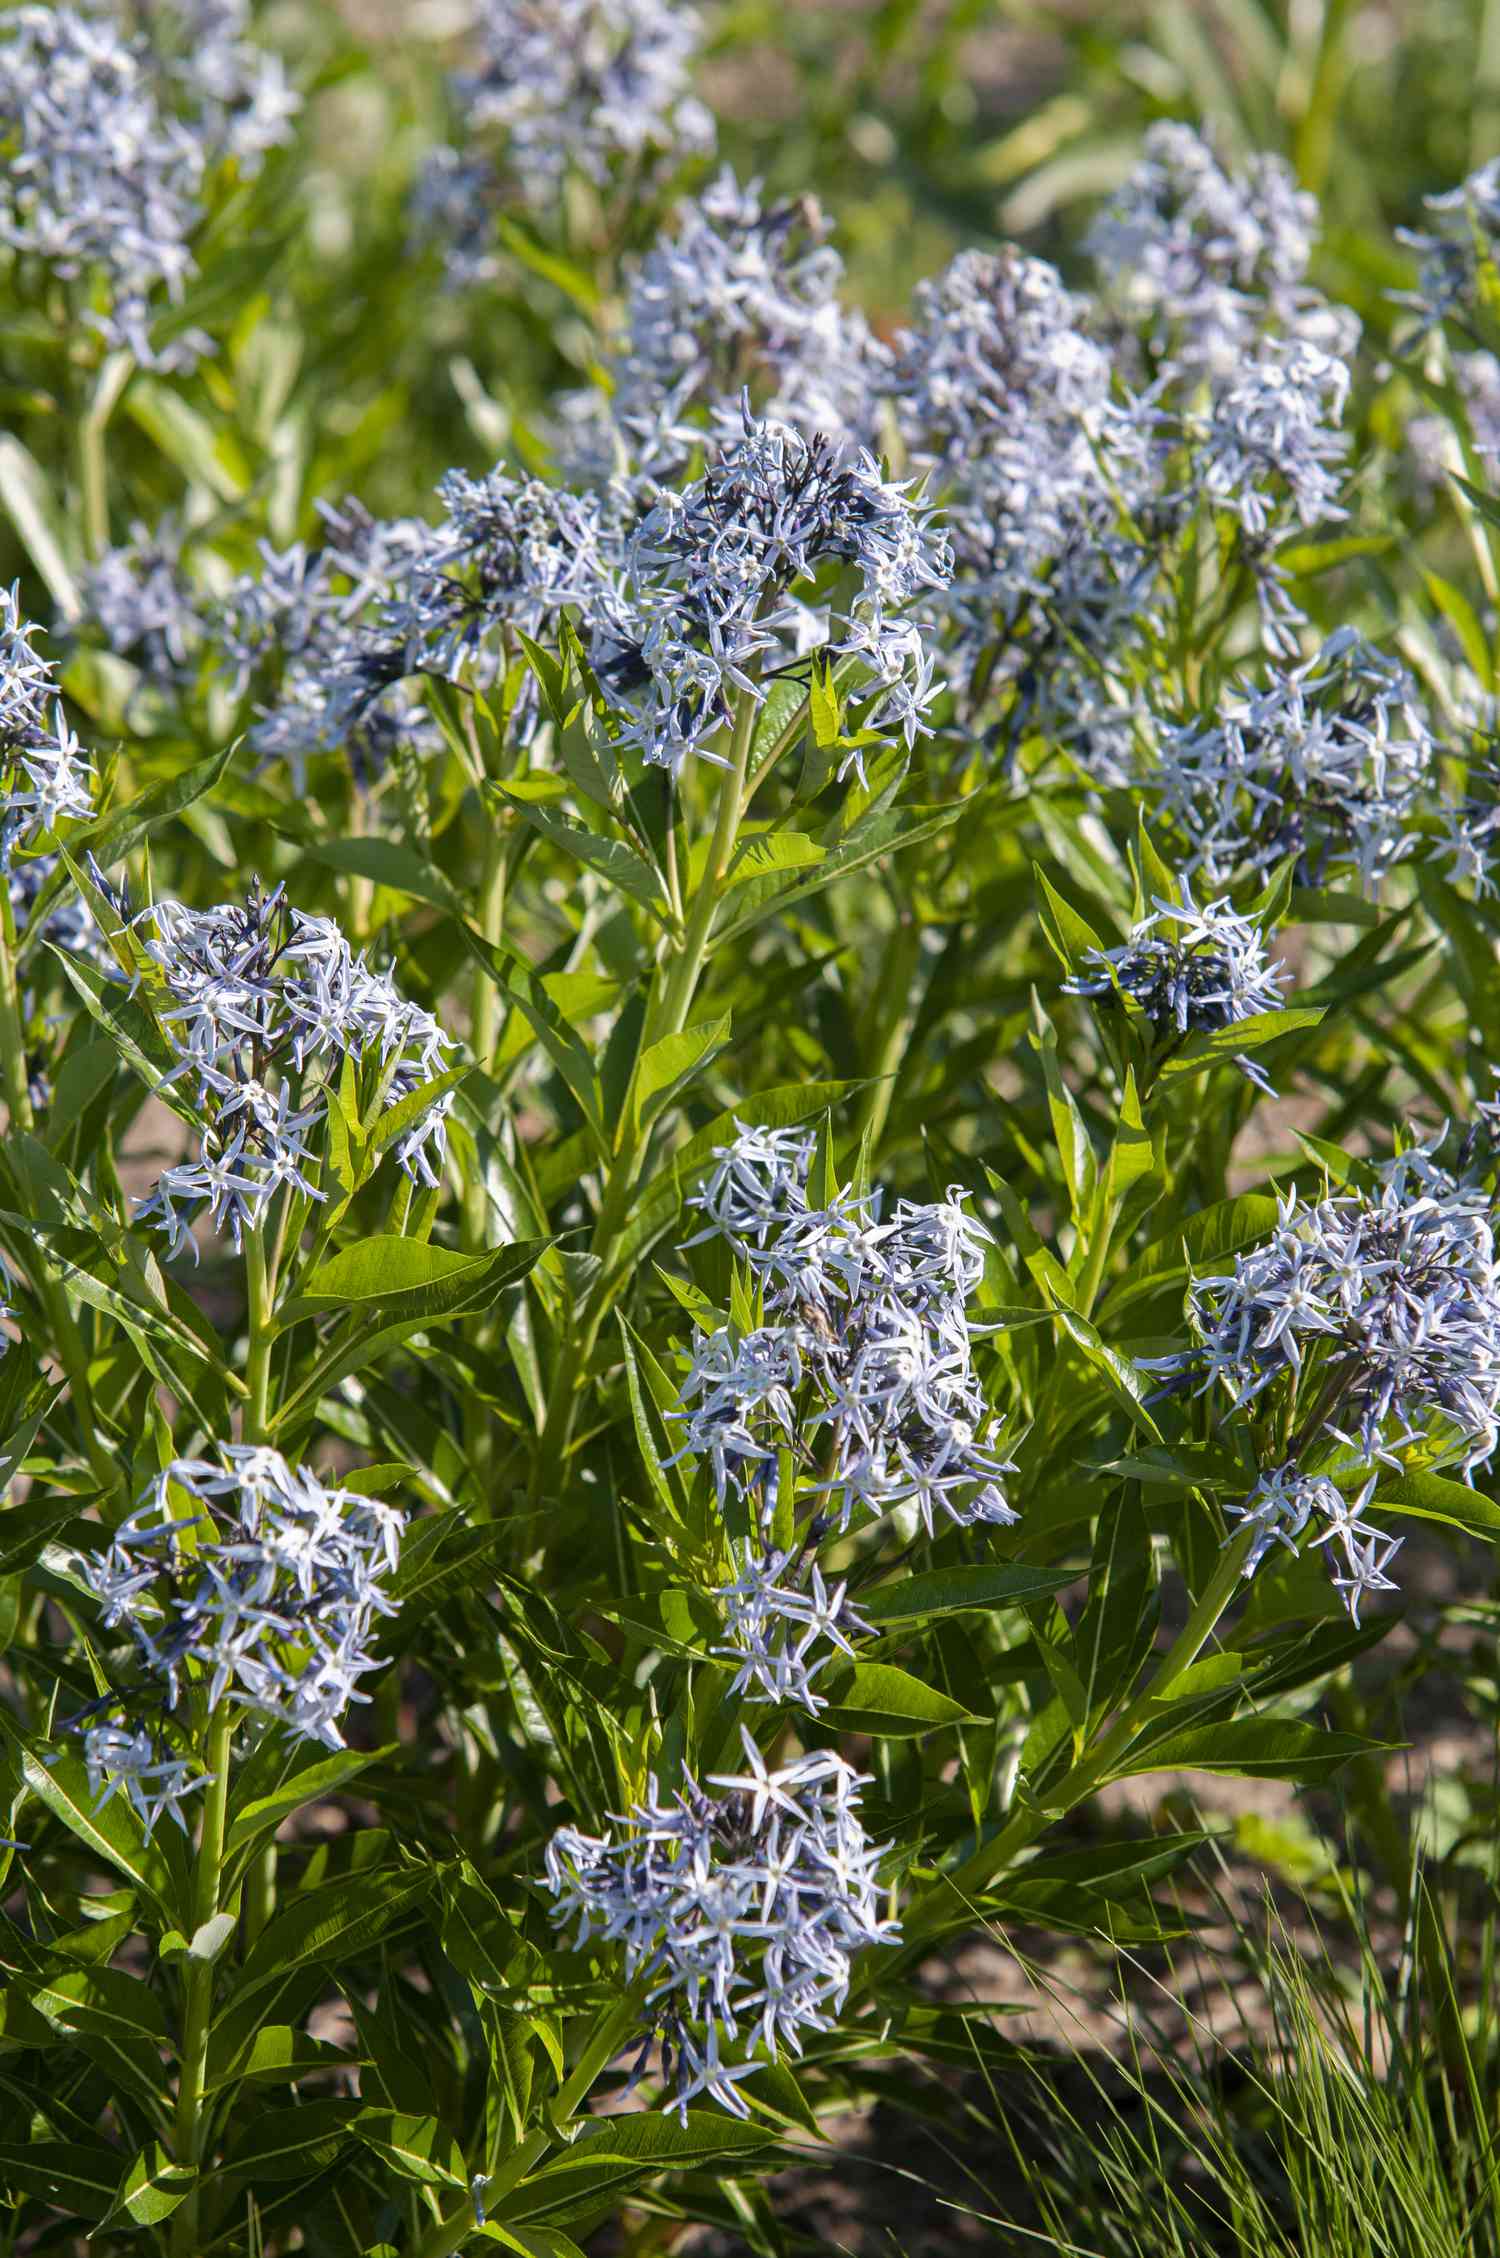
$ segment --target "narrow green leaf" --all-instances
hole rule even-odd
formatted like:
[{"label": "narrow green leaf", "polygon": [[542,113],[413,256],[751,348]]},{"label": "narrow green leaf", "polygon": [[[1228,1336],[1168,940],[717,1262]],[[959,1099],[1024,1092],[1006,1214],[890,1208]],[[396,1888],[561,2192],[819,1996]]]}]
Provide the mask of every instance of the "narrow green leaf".
[{"label": "narrow green leaf", "polygon": [[139,2227],[157,2226],[171,2216],[197,2183],[197,2170],[174,2160],[159,2141],[153,2141],[138,2154],[121,2178],[113,2206],[99,2226],[102,2233],[126,2220]]},{"label": "narrow green leaf", "polygon": [[43,2140],[0,2144],[0,2184],[19,2194],[37,2197],[65,2211],[92,2219],[103,2219],[113,2208],[121,2176],[121,2152],[101,2145]]},{"label": "narrow green leaf", "polygon": [[348,875],[360,877],[460,918],[466,915],[464,899],[442,871],[409,842],[370,836],[317,841],[304,849],[308,860]]},{"label": "narrow green leaf", "polygon": [[328,1753],[316,1748],[300,1752],[291,1776],[273,1791],[258,1796],[239,1809],[232,1804],[225,1853],[231,1856],[261,1839],[306,1802],[336,1793],[369,1767],[393,1754],[393,1744],[375,1750],[344,1749]]},{"label": "narrow green leaf", "polygon": [[462,2153],[453,2135],[433,2116],[404,2115],[390,2110],[366,2109],[353,2120],[353,2130],[360,2141],[369,2148],[399,2177],[429,2186],[464,2188],[469,2184]]},{"label": "narrow green leaf", "polygon": [[350,2139],[362,2104],[351,2099],[322,2099],[265,2111],[244,2127],[224,2158],[222,2172],[263,2181],[308,2177],[332,2164]]},{"label": "narrow green leaf", "polygon": [[902,1625],[962,1611],[988,1611],[1043,1599],[1077,1580],[1072,1573],[1008,1564],[988,1564],[910,1574],[858,1595],[858,1610],[874,1625]]},{"label": "narrow green leaf", "polygon": [[1264,1717],[1249,1717],[1182,1729],[1141,1743],[1117,1768],[1116,1777],[1194,1769],[1297,1781],[1324,1781],[1357,1755],[1380,1752],[1382,1745],[1352,1734],[1328,1731],[1301,1721]]},{"label": "narrow green leaf", "polygon": [[921,1734],[959,1723],[979,1721],[963,1705],[924,1680],[894,1666],[881,1663],[857,1663],[831,1673],[820,1682],[819,1690],[829,1703],[823,1720],[842,1731],[905,1736]]},{"label": "narrow green leaf", "polygon": [[367,1309],[384,1324],[437,1321],[490,1305],[505,1288],[523,1279],[550,1242],[526,1241],[482,1254],[467,1254],[388,1234],[360,1241],[325,1260],[301,1282],[301,1289],[280,1315],[282,1331],[310,1315],[330,1310]]},{"label": "narrow green leaf", "polygon": [[62,613],[76,619],[82,608],[80,593],[67,559],[65,521],[52,496],[40,467],[18,438],[9,433],[0,433],[0,505],[9,517],[28,556]]}]

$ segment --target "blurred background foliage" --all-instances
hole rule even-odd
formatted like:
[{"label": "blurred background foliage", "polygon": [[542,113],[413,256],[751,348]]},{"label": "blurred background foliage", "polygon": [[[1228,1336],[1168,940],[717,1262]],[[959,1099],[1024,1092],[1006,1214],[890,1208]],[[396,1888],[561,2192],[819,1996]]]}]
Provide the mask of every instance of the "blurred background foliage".
[{"label": "blurred background foliage", "polygon": [[[1495,0],[1173,0],[1088,7],[1072,0],[856,0],[790,7],[751,0],[713,10],[699,88],[719,120],[719,153],[677,184],[687,193],[722,163],[792,199],[815,187],[848,267],[848,291],[886,335],[902,323],[914,281],[940,269],[957,248],[1014,240],[1080,279],[1079,239],[1098,202],[1123,179],[1152,120],[1174,116],[1208,127],[1228,154],[1279,149],[1324,203],[1324,234],[1311,279],[1359,312],[1372,341],[1390,333],[1389,291],[1411,278],[1393,230],[1419,221],[1423,196],[1449,186],[1500,146],[1500,7]],[[449,132],[447,73],[463,60],[466,15],[460,0],[271,0],[260,26],[312,98],[304,132],[314,163],[277,151],[258,183],[230,185],[219,222],[242,236],[232,262],[214,265],[214,292],[239,292],[227,352],[174,389],[204,420],[178,415],[174,439],[185,452],[235,406],[233,445],[218,436],[217,482],[227,506],[261,498],[273,541],[316,530],[315,497],[354,489],[376,513],[425,509],[435,480],[452,464],[486,469],[500,452],[539,462],[536,411],[558,385],[588,373],[618,261],[651,240],[663,212],[638,196],[616,232],[574,201],[558,241],[537,241],[520,209],[506,222],[510,269],[498,284],[456,293],[444,287],[438,254],[412,248],[406,200],[424,153]],[[65,460],[70,428],[87,412],[97,356],[83,339],[61,384],[43,343],[12,335],[3,351],[3,398],[40,460]],[[157,430],[132,463],[114,431],[110,466],[144,516],[174,500]],[[214,315],[189,293],[181,323]]]}]

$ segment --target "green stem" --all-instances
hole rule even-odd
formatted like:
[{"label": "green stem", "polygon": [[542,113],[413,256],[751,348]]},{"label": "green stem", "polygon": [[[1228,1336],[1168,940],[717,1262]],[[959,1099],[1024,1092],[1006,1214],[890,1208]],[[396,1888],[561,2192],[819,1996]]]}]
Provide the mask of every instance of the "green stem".
[{"label": "green stem", "polygon": [[78,424],[78,465],[83,526],[89,556],[96,560],[109,546],[109,520],[105,434],[110,418],[136,366],[129,351],[110,353],[101,366],[89,404]]},{"label": "green stem", "polygon": [[913,984],[920,959],[921,933],[911,909],[902,908],[888,942],[872,1010],[873,1041],[866,1071],[871,1083],[862,1102],[859,1136],[868,1138],[872,1153],[878,1144],[887,1122],[895,1085],[895,1076],[915,1025],[919,1000]]},{"label": "green stem", "polygon": [[[95,1477],[108,1492],[120,1486],[121,1472],[99,1436],[83,1341],[69,1306],[64,1286],[40,1246],[35,1257],[35,1287],[46,1313],[57,1356],[67,1377],[82,1444]],[[16,970],[16,932],[8,885],[0,875],[0,1073],[12,1131],[30,1135],[35,1130]]]},{"label": "green stem", "polygon": [[[262,1220],[245,1233],[244,1245],[247,1298],[247,1400],[242,1416],[241,1437],[245,1443],[266,1443],[270,1434],[270,1389],[273,1331],[274,1283],[266,1263],[265,1224]],[[273,1914],[276,1900],[277,1855],[274,1836],[254,1858],[247,1877],[246,1910],[247,1943],[253,1943]]]},{"label": "green stem", "polygon": [[693,903],[680,952],[668,978],[652,1040],[680,1032],[685,1024],[705,959],[712,922],[719,903],[723,880],[727,875],[744,806],[749,758],[759,706],[747,693],[741,693],[727,766],[722,774],[713,836],[705,869]]},{"label": "green stem", "polygon": [[[497,823],[492,821],[487,835],[479,905],[479,927],[484,939],[497,946],[502,938],[506,893],[507,868],[505,836]],[[471,1026],[471,1049],[476,1063],[485,1074],[489,1074],[498,1035],[500,997],[494,979],[486,968],[476,965]]]},{"label": "green stem", "polygon": [[1078,1283],[1078,1309],[1085,1318],[1090,1317],[1101,1288],[1105,1266],[1123,1205],[1123,1200],[1117,1198],[1108,1202],[1102,1215],[1096,1218],[1093,1236],[1084,1268]]},{"label": "green stem", "polygon": [[244,1244],[247,1297],[247,1357],[246,1374],[248,1397],[242,1420],[242,1439],[249,1444],[265,1442],[270,1428],[270,1372],[273,1341],[271,1322],[271,1298],[263,1225],[259,1223],[245,1233]]},{"label": "green stem", "polygon": [[[534,1467],[531,1500],[535,1505],[556,1486],[572,1435],[580,1383],[618,1285],[608,1254],[627,1216],[650,1143],[638,1126],[625,1130],[608,1169],[590,1248],[602,1265],[579,1320],[562,1343],[545,1409]],[[706,959],[713,920],[721,898],[746,800],[747,773],[758,707],[749,694],[742,694],[736,715],[728,762],[722,774],[712,839],[678,954],[670,964],[657,1006],[648,1010],[643,1046],[684,1030]]]},{"label": "green stem", "polygon": [[[517,2186],[550,2148],[566,2144],[565,2128],[578,2113],[598,2078],[639,2022],[640,1994],[633,1988],[600,2015],[570,2076],[562,2086],[550,2111],[551,2124],[527,2135],[480,2190],[487,2207],[498,2203]],[[473,2196],[465,2196],[451,2215],[437,2222],[419,2247],[415,2258],[450,2258],[479,2226]]]},{"label": "green stem", "polygon": [[[1014,1812],[1002,1830],[935,1886],[935,1892],[951,1905],[953,1893],[974,1896],[1056,1819],[1102,1786],[1147,1719],[1151,1705],[1168,1694],[1172,1685],[1200,1655],[1237,1591],[1254,1532],[1246,1526],[1225,1545],[1212,1574],[1179,1633],[1148,1683],[1125,1705],[1091,1751],[1078,1760],[1040,1802],[1029,1803]],[[921,1937],[921,1911],[908,1924],[908,1938]]]},{"label": "green stem", "polygon": [[[213,1997],[214,1959],[188,1957],[184,1985],[184,2030],[176,2119],[175,2149],[178,2163],[201,2167],[207,2123],[203,2104]],[[193,1933],[195,1938],[218,1911],[226,1831],[233,1715],[230,1703],[222,1700],[210,1718],[208,1762],[212,1775],[205,1802],[196,1857],[193,1888]],[[196,2184],[173,2216],[170,2246],[172,2258],[199,2258],[199,2189]]]}]

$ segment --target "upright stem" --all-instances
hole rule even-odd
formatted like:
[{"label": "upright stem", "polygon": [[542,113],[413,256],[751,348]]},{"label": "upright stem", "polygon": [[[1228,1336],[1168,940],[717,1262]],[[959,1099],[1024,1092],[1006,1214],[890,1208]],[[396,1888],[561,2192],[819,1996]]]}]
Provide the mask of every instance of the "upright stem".
[{"label": "upright stem", "polygon": [[863,1101],[859,1128],[874,1150],[885,1128],[894,1090],[894,1074],[904,1054],[917,1018],[917,997],[912,986],[920,958],[921,934],[913,913],[901,908],[887,945],[872,1009],[872,1042],[867,1067],[870,1084]]},{"label": "upright stem", "polygon": [[[61,1282],[45,1253],[39,1247],[35,1259],[35,1288],[45,1310],[57,1356],[67,1376],[82,1444],[96,1479],[111,1492],[120,1485],[120,1471],[99,1437],[84,1345]],[[35,1130],[16,968],[16,933],[7,877],[0,871],[0,1074],[12,1130],[30,1135]]]},{"label": "upright stem", "polygon": [[[624,1134],[607,1172],[590,1250],[602,1263],[595,1284],[560,1350],[539,1436],[531,1495],[534,1504],[556,1483],[571,1440],[579,1384],[618,1284],[608,1258],[611,1246],[628,1213],[648,1148],[648,1137],[636,1128]],[[722,774],[713,835],[678,954],[670,962],[659,1002],[648,1010],[644,1040],[652,1042],[681,1032],[686,1025],[706,958],[711,929],[731,861],[746,797],[746,779],[758,707],[750,695],[742,693],[735,720],[728,762]]]},{"label": "upright stem", "polygon": [[[207,2127],[204,2092],[213,1998],[214,1959],[188,1957],[184,1985],[184,2029],[176,2121],[175,2143],[177,2162],[197,2168],[201,2165]],[[210,1721],[208,1761],[212,1776],[204,1804],[193,1882],[193,1930],[196,1937],[217,1913],[225,1844],[230,1770],[231,1705],[221,1700]],[[170,2246],[172,2258],[199,2258],[199,2188],[195,2185],[173,2216]]]},{"label": "upright stem", "polygon": [[109,354],[101,366],[88,407],[78,421],[78,468],[85,540],[91,560],[101,556],[109,544],[108,484],[105,433],[111,416],[136,366],[128,350]]},{"label": "upright stem", "polygon": [[[577,2115],[598,2077],[619,2052],[640,2017],[640,1994],[633,1988],[598,2017],[572,2073],[561,2088],[550,2111],[551,2127],[540,2127],[525,2137],[481,2188],[482,2197],[492,2205],[511,2191],[552,2146],[560,2144],[556,2128],[565,2127]],[[417,2258],[450,2258],[479,2225],[473,2195],[464,2197],[453,2213],[436,2223],[417,2251]]]},{"label": "upright stem", "polygon": [[[247,1295],[247,1400],[242,1417],[242,1440],[247,1443],[265,1443],[269,1433],[273,1287],[267,1264],[264,1221],[259,1221],[245,1233],[244,1248]],[[246,1906],[247,1941],[253,1943],[274,1912],[276,1885],[276,1851],[274,1835],[252,1862],[247,1877]]]},{"label": "upright stem", "polygon": [[746,692],[741,694],[727,766],[723,772],[708,860],[692,906],[682,946],[662,996],[659,1022],[651,1028],[652,1040],[682,1031],[703,967],[711,926],[732,856],[743,806],[750,753],[759,706]]},{"label": "upright stem", "polygon": [[[493,819],[487,836],[479,906],[479,926],[485,940],[495,946],[500,942],[503,928],[507,872],[504,833]],[[499,994],[493,979],[483,967],[476,967],[472,1012],[471,1047],[476,1064],[488,1074],[496,1045],[499,1015]]]},{"label": "upright stem", "polygon": [[247,1300],[247,1354],[246,1375],[248,1398],[243,1416],[242,1439],[249,1444],[265,1442],[269,1424],[269,1388],[272,1345],[270,1291],[263,1222],[259,1222],[244,1234],[244,1247]]},{"label": "upright stem", "polygon": [[[492,818],[487,836],[479,906],[480,929],[489,944],[499,945],[504,921],[507,873],[505,838],[497,820]],[[486,1075],[491,1074],[500,1028],[500,995],[487,966],[476,966],[471,1009],[470,1047],[477,1067]],[[463,1192],[464,1231],[468,1245],[477,1250],[484,1248],[488,1228],[489,1198],[481,1170],[477,1170]],[[483,1458],[487,1451],[488,1423],[477,1401],[465,1406],[471,1453]],[[481,1330],[481,1340],[488,1334],[488,1320]]]},{"label": "upright stem", "polygon": [[[1211,1577],[1152,1678],[1123,1708],[1092,1749],[1077,1761],[1040,1803],[1030,1803],[1014,1812],[1002,1830],[936,1886],[934,1894],[970,1896],[980,1890],[1061,1815],[1106,1783],[1116,1762],[1129,1748],[1146,1719],[1151,1703],[1168,1695],[1172,1685],[1202,1652],[1238,1588],[1254,1532],[1246,1526],[1225,1545]],[[921,1934],[920,1914],[907,1928],[914,1942]]]}]

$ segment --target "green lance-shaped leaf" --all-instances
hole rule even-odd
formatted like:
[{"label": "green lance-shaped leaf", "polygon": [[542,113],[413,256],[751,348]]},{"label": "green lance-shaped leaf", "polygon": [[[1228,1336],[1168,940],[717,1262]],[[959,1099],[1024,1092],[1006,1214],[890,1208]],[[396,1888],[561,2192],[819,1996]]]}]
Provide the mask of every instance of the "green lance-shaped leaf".
[{"label": "green lance-shaped leaf", "polygon": [[152,2141],[138,2153],[122,2175],[113,2205],[100,2224],[100,2233],[127,2225],[139,2227],[157,2226],[170,2217],[195,2186],[198,2176],[194,2167],[177,2162],[158,2141]]},{"label": "green lance-shaped leaf", "polygon": [[1292,1006],[1256,1014],[1222,1028],[1192,1034],[1159,1069],[1163,1081],[1179,1079],[1260,1049],[1286,1036],[1318,1025],[1324,1016],[1324,1007]]},{"label": "green lance-shaped leaf", "polygon": [[574,862],[603,878],[610,887],[636,901],[661,924],[665,922],[664,886],[652,864],[635,848],[621,839],[606,837],[584,825],[562,810],[552,807],[529,792],[513,785],[491,787],[501,804],[515,810],[534,831],[567,854]]},{"label": "green lance-shaped leaf", "polygon": [[406,2115],[389,2109],[364,2110],[352,2121],[356,2137],[399,2177],[433,2187],[464,2188],[469,2183],[463,2155],[453,2135],[433,2116]]},{"label": "green lance-shaped leaf", "polygon": [[279,1330],[327,1310],[348,1307],[350,1316],[293,1395],[281,1407],[274,1422],[277,1433],[290,1431],[313,1416],[322,1397],[348,1375],[365,1369],[417,1331],[490,1307],[503,1291],[527,1275],[551,1241],[526,1241],[474,1257],[391,1236],[364,1242],[320,1264],[280,1315]]},{"label": "green lance-shaped leaf", "polygon": [[109,2078],[163,2123],[169,2111],[161,2056],[168,2032],[160,2002],[147,1983],[112,1967],[64,1969],[26,1988],[27,2001],[57,2032],[68,2037],[103,2069]]},{"label": "green lance-shaped leaf", "polygon": [[1063,967],[1070,973],[1077,971],[1091,952],[1104,946],[1093,927],[1057,890],[1039,865],[1033,865],[1038,897],[1038,916],[1044,934]]},{"label": "green lance-shaped leaf", "polygon": [[329,1752],[314,1747],[298,1750],[289,1777],[275,1788],[239,1806],[231,1799],[226,1854],[231,1860],[240,1851],[251,1851],[257,1843],[272,1834],[285,1818],[311,1800],[323,1798],[343,1788],[371,1766],[393,1755],[396,1744],[373,1750],[345,1749]]},{"label": "green lance-shaped leaf", "polygon": [[221,2169],[226,2173],[262,2181],[309,2178],[335,2161],[351,2137],[362,2105],[355,2100],[324,2099],[265,2110],[242,2129],[225,2156]]},{"label": "green lance-shaped leaf", "polygon": [[[638,1058],[631,1087],[627,1118],[646,1129],[728,1044],[732,1017],[727,1013],[659,1039],[645,1048]],[[619,1134],[625,1134],[625,1118]]]},{"label": "green lance-shaped leaf", "polygon": [[79,589],[68,560],[69,543],[66,522],[53,497],[40,466],[19,439],[8,433],[0,434],[0,508],[4,509],[34,566],[62,613],[75,619],[82,609]]},{"label": "green lance-shaped leaf", "polygon": [[818,1690],[829,1701],[824,1720],[842,1731],[912,1737],[959,1723],[979,1721],[963,1705],[919,1677],[886,1663],[857,1663],[825,1677]]},{"label": "green lance-shaped leaf", "polygon": [[49,942],[86,1009],[109,1035],[120,1055],[129,1063],[146,1087],[192,1129],[200,1126],[179,1084],[167,1080],[181,1064],[150,1011],[99,969]]},{"label": "green lance-shaped leaf", "polygon": [[858,1609],[875,1626],[905,1627],[932,1618],[964,1611],[990,1611],[1044,1599],[1077,1579],[1074,1574],[1011,1564],[987,1564],[907,1574],[859,1595]]},{"label": "green lance-shaped leaf", "polygon": [[90,2219],[103,2219],[114,2207],[120,2181],[120,2151],[100,2143],[45,2140],[0,2143],[0,2185],[20,2196],[34,2196],[70,2214]]},{"label": "green lance-shaped leaf", "polygon": [[308,1977],[315,1992],[329,1968],[370,1950],[417,1909],[434,1884],[431,1870],[398,1871],[346,1877],[296,1896],[273,1917],[241,1967],[211,2033],[210,2075],[223,2079],[249,2049],[263,2023],[288,2019],[294,2008],[278,2009],[306,1994]]},{"label": "green lance-shaped leaf", "polygon": [[496,2218],[503,2223],[535,2219],[564,2220],[587,2217],[606,2198],[639,2183],[657,2170],[694,2168],[743,2159],[770,2145],[776,2137],[767,2127],[739,2121],[718,2113],[688,2111],[685,2123],[677,2117],[653,2113],[614,2118],[582,2134],[569,2150],[531,2175],[496,2207]]},{"label": "green lance-shaped leaf", "polygon": [[519,958],[489,943],[466,924],[460,928],[466,948],[505,995],[519,1008],[581,1111],[601,1157],[608,1158],[612,1143],[605,1125],[598,1072],[595,1061],[575,1028],[571,1026],[539,976]]},{"label": "green lance-shaped leaf", "polygon": [[320,841],[305,850],[310,861],[349,875],[359,877],[432,906],[456,918],[467,915],[464,899],[445,874],[412,843],[373,836]]},{"label": "green lance-shaped leaf", "polygon": [[167,1926],[182,1926],[188,1891],[187,1862],[173,1830],[159,1829],[147,1843],[143,1823],[121,1793],[99,1808],[81,1756],[71,1747],[49,1747],[26,1736],[0,1706],[0,1733],[18,1753],[21,1778],[27,1790],[51,1811],[86,1848],[153,1901]]},{"label": "green lance-shaped leaf", "polygon": [[521,1277],[550,1242],[528,1241],[472,1255],[392,1235],[381,1235],[357,1242],[321,1263],[301,1281],[300,1291],[281,1313],[281,1330],[311,1315],[332,1310],[359,1309],[378,1315],[383,1324],[406,1320],[432,1322],[489,1305],[505,1287]]},{"label": "green lance-shaped leaf", "polygon": [[1194,1769],[1303,1782],[1325,1780],[1356,1756],[1383,1752],[1384,1745],[1356,1735],[1329,1731],[1301,1721],[1270,1717],[1247,1717],[1144,1736],[1114,1770],[1116,1777]]}]

